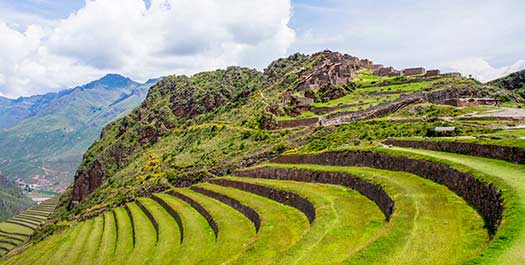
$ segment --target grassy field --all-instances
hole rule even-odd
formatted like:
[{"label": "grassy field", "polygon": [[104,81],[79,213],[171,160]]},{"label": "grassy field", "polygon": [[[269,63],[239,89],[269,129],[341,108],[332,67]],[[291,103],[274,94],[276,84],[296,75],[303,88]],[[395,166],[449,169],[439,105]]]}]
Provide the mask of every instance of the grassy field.
[{"label": "grassy field", "polygon": [[[396,147],[392,149],[434,158],[447,161],[465,166],[477,171],[500,179],[516,190],[519,201],[519,205],[515,209],[511,209],[513,213],[510,220],[508,215],[504,220],[502,226],[507,230],[501,233],[508,233],[504,238],[500,238],[487,252],[484,256],[479,258],[480,262],[484,262],[492,264],[519,264],[525,262],[525,227],[522,225],[525,220],[525,166],[497,160],[470,156],[433,151],[403,148]],[[513,207],[508,200],[505,205],[506,209]],[[505,226],[511,226],[506,229]]]},{"label": "grassy field", "polygon": [[[210,212],[218,226],[219,232],[215,241],[211,248],[204,250],[200,249],[198,244],[192,247],[198,251],[189,253],[197,263],[208,264],[220,264],[233,261],[245,251],[248,246],[252,243],[255,236],[255,229],[250,221],[237,211],[226,205],[213,199],[188,189],[180,190],[180,192],[190,197],[199,203]],[[212,236],[214,234],[209,230]]]},{"label": "grassy field", "polygon": [[255,242],[239,257],[232,264],[271,264],[282,254],[302,238],[309,227],[309,223],[303,213],[294,208],[280,204],[269,199],[246,192],[234,189],[211,184],[200,184],[197,186],[224,194],[231,197],[252,208],[258,212],[261,218],[261,226]]},{"label": "grassy field", "polygon": [[347,262],[353,264],[460,264],[476,256],[488,243],[488,232],[483,228],[484,224],[482,218],[463,200],[445,187],[411,174],[366,168],[352,167],[340,167],[313,165],[293,165],[269,164],[269,166],[295,168],[301,168],[311,170],[349,173],[379,184],[384,187],[387,192],[396,201],[396,207],[390,223],[381,231],[377,239],[367,247],[353,255]]},{"label": "grassy field", "polygon": [[302,196],[312,202],[316,210],[316,218],[307,234],[284,254],[277,259],[273,264],[320,264],[328,262],[326,257],[330,257],[330,263],[340,263],[367,245],[385,223],[383,214],[375,204],[357,192],[344,187],[332,185],[261,179],[256,179],[233,177],[227,177],[230,179],[268,186],[278,189],[290,191]]}]

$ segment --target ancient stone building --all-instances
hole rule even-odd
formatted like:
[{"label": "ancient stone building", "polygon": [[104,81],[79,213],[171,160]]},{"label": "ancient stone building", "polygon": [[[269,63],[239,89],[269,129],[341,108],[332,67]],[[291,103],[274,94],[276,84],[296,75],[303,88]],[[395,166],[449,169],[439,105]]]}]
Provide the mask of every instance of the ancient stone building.
[{"label": "ancient stone building", "polygon": [[325,84],[340,85],[347,85],[351,79],[356,76],[356,71],[364,66],[371,67],[372,63],[370,60],[362,59],[348,55],[335,52],[325,51],[312,56],[323,56],[324,60],[316,64],[313,68],[309,70],[307,75],[303,77],[301,81],[296,85],[296,90],[303,91],[315,89]]},{"label": "ancient stone building", "polygon": [[416,68],[408,68],[401,71],[402,75],[406,76],[415,75],[422,75],[426,73],[426,70],[424,68],[420,67]]},{"label": "ancient stone building", "polygon": [[436,70],[438,69],[434,70],[428,70],[425,75],[426,77],[430,77],[439,76],[440,74],[440,70]]}]

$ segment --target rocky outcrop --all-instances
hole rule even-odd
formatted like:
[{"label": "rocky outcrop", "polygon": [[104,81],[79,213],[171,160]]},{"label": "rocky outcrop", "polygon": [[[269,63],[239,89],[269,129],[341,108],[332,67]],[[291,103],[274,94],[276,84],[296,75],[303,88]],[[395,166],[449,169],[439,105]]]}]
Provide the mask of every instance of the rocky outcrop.
[{"label": "rocky outcrop", "polygon": [[340,166],[356,166],[369,167],[388,170],[408,172],[431,180],[435,182],[446,186],[474,206],[483,217],[490,231],[494,234],[501,221],[503,210],[503,200],[500,191],[491,184],[486,183],[467,173],[452,168],[446,165],[425,160],[414,159],[406,157],[400,157],[378,152],[364,151],[353,152],[349,151],[347,152],[331,152],[309,155],[292,155],[279,157],[273,161],[277,163],[298,164],[314,164]]},{"label": "rocky outcrop", "polygon": [[253,193],[258,195],[295,208],[304,213],[307,218],[311,224],[315,220],[316,216],[315,208],[311,202],[306,199],[295,193],[276,189],[262,185],[254,184],[243,182],[224,179],[213,179],[208,182],[226,187],[230,187],[242,190],[248,192]]},{"label": "rocky outcrop", "polygon": [[468,155],[509,161],[509,162],[525,164],[525,149],[517,147],[495,145],[489,144],[470,143],[464,142],[435,141],[415,140],[401,140],[389,139],[384,142],[385,144],[390,145],[405,147],[415,148],[438,151],[448,152]]},{"label": "rocky outcrop", "polygon": [[88,197],[87,196],[98,188],[106,177],[106,174],[101,164],[98,160],[95,160],[88,169],[84,168],[78,170],[74,178],[74,181],[72,193],[71,206],[78,204],[81,201]]},{"label": "rocky outcrop", "polygon": [[381,186],[352,175],[348,174],[333,172],[313,171],[301,169],[285,168],[262,167],[238,171],[234,172],[234,175],[244,177],[269,179],[288,180],[304,182],[331,184],[344,186],[355,190],[374,202],[375,202],[384,214],[387,220],[389,220],[394,210],[394,200],[385,192]]}]

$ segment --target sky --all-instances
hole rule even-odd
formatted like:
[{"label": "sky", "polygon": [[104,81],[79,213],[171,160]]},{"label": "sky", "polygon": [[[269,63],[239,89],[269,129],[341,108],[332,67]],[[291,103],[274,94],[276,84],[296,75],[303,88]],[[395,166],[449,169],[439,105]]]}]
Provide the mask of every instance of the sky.
[{"label": "sky", "polygon": [[312,53],[327,49],[348,54],[400,69],[420,66],[430,69],[437,68],[443,71],[458,71],[466,75],[471,75],[481,81],[488,81],[525,68],[525,21],[522,17],[525,0],[462,0],[428,0],[424,1],[408,0],[387,1],[383,0],[198,0],[0,0],[0,96],[13,98],[61,90],[94,80],[108,73],[119,73],[138,81],[174,74],[190,74],[235,65],[263,70],[271,61],[297,52]]}]

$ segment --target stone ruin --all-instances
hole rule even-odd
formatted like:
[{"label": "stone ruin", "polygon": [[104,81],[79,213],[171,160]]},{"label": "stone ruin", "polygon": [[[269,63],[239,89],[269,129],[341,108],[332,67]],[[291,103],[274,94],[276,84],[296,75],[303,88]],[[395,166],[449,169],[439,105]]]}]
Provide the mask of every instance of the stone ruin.
[{"label": "stone ruin", "polygon": [[326,84],[330,84],[339,86],[348,84],[352,78],[356,77],[356,71],[361,68],[365,67],[369,67],[373,64],[371,61],[335,52],[326,51],[312,55],[315,57],[321,55],[325,59],[315,65],[314,65],[307,75],[303,77],[301,81],[296,85],[295,90],[300,91],[304,91],[316,89]]},{"label": "stone ruin", "polygon": [[445,104],[457,107],[476,106],[483,105],[494,106],[498,106],[502,104],[502,100],[494,98],[454,98],[446,101]]}]

